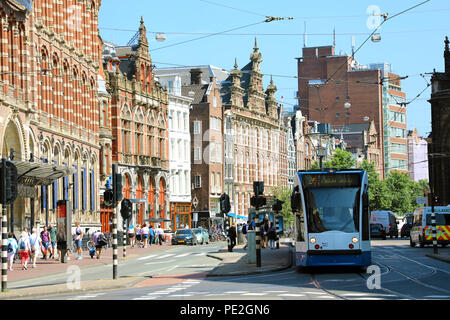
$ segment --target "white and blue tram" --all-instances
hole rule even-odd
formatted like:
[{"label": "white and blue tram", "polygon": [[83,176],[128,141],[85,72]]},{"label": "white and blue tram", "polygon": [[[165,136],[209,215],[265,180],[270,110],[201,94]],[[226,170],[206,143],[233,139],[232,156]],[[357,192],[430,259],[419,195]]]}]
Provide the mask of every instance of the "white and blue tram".
[{"label": "white and blue tram", "polygon": [[320,171],[299,171],[296,177],[291,202],[292,209],[295,214],[295,231],[296,263],[297,267],[332,266],[354,266],[364,268],[371,264],[371,247],[370,243],[369,214],[368,179],[366,171],[349,169],[341,170],[328,169]]}]

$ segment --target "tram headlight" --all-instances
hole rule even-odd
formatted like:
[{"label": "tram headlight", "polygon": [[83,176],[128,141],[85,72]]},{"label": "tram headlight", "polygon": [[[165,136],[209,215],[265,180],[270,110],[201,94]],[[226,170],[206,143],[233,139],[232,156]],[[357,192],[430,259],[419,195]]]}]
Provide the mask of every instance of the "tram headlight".
[{"label": "tram headlight", "polygon": [[315,244],[316,243],[316,239],[315,238],[311,238],[310,241],[311,244]]},{"label": "tram headlight", "polygon": [[359,241],[357,237],[353,237],[352,240],[352,242],[356,244],[357,242],[358,244],[358,240]]}]

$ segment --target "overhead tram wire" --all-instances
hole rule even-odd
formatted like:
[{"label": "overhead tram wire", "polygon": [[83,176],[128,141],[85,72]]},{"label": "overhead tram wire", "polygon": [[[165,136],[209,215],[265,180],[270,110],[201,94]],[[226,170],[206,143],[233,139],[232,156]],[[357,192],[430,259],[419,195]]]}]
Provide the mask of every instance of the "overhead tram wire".
[{"label": "overhead tram wire", "polygon": [[[422,5],[426,3],[432,1],[430,0],[426,0],[422,2],[409,8],[402,11],[390,17],[389,18],[387,14],[382,15],[384,19],[383,20],[373,31],[366,39],[354,52],[351,57],[354,58],[355,54],[362,48],[381,27],[384,23],[396,17]],[[326,81],[327,84],[335,75],[336,75],[338,71],[348,63],[348,58]]]},{"label": "overhead tram wire", "polygon": [[166,48],[172,47],[191,42],[207,38],[213,36],[218,35],[240,29],[246,28],[260,24],[265,23],[269,23],[276,20],[290,20],[294,19],[290,17],[285,18],[281,17],[277,17],[268,16],[267,15],[265,20],[250,24],[243,26],[238,27],[223,31],[206,35],[204,36],[188,40],[173,44],[164,46],[149,50],[151,52]]}]

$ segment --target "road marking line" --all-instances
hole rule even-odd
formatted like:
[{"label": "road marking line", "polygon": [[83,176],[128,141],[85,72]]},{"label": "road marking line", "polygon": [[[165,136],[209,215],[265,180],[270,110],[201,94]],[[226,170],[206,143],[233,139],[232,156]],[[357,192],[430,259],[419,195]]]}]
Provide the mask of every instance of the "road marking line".
[{"label": "road marking line", "polygon": [[151,265],[155,264],[168,263],[175,262],[175,260],[169,260],[171,261],[167,261],[153,262],[145,263],[145,265]]},{"label": "road marking line", "polygon": [[163,259],[174,255],[175,254],[165,254],[167,255],[160,256],[155,258],[155,260],[159,259]]},{"label": "road marking line", "polygon": [[285,293],[289,291],[287,291],[265,291],[268,293]]},{"label": "road marking line", "polygon": [[280,294],[277,296],[282,297],[302,297],[306,295],[301,294]]},{"label": "road marking line", "polygon": [[204,252],[200,253],[194,255],[196,256],[202,256],[207,254],[207,252]]},{"label": "road marking line", "polygon": [[156,256],[158,256],[154,254],[152,255],[151,255],[143,257],[137,259],[138,261],[150,259],[151,258]]},{"label": "road marking line", "polygon": [[174,295],[171,295],[171,297],[189,297],[194,295],[191,294],[178,294]]},{"label": "road marking line", "polygon": [[191,254],[192,253],[185,253],[175,256],[175,258],[178,258],[187,256]]},{"label": "road marking line", "polygon": [[250,291],[229,291],[224,293],[231,294],[240,294],[247,293]]},{"label": "road marking line", "polygon": [[242,296],[263,296],[267,294],[268,293],[244,293],[246,294],[242,294]]}]

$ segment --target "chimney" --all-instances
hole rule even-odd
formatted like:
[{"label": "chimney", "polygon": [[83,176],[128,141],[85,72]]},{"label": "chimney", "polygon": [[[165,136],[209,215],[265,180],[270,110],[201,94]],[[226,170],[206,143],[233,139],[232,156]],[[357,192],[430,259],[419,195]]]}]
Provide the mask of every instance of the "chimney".
[{"label": "chimney", "polygon": [[201,69],[192,69],[191,71],[190,69],[191,79],[191,85],[197,84],[201,84],[202,82],[202,73]]}]

